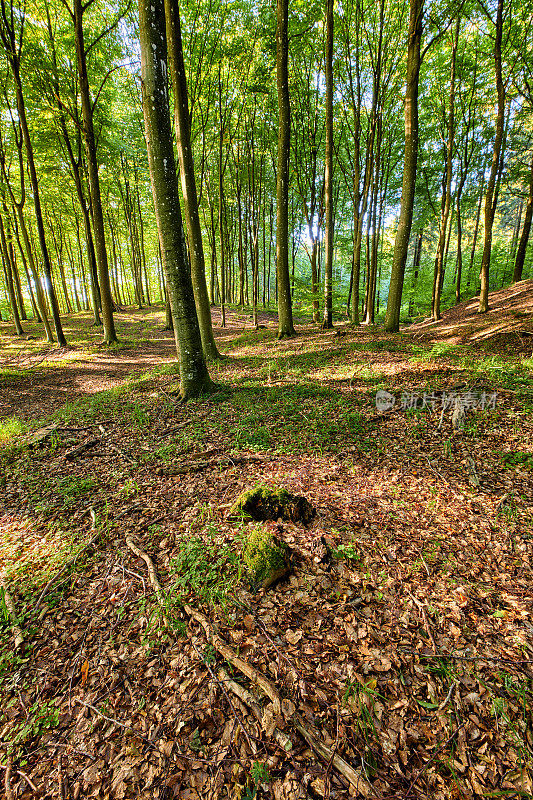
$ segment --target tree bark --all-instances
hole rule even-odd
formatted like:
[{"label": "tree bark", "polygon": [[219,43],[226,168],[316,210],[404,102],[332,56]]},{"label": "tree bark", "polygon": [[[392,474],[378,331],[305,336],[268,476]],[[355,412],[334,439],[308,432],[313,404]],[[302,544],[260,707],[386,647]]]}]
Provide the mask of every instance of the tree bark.
[{"label": "tree bark", "polygon": [[164,0],[139,0],[139,24],[141,59],[142,99],[150,175],[160,244],[167,281],[179,362],[181,393],[183,400],[213,389],[204,357],[189,267],[179,199],[179,192],[172,138],[167,79],[167,54]]},{"label": "tree bark", "polygon": [[420,48],[423,27],[422,20],[424,0],[410,0],[410,11],[407,58],[407,75],[405,105],[405,150],[400,213],[395,242],[385,324],[385,331],[398,332],[404,278],[413,214],[416,179],[418,150],[418,99],[421,56]]},{"label": "tree bark", "polygon": [[279,112],[277,170],[277,206],[276,251],[277,289],[278,305],[278,338],[289,337],[295,334],[292,313],[292,302],[290,286],[289,261],[289,190],[290,130],[290,103],[288,79],[288,0],[277,0],[276,55],[277,87]]},{"label": "tree bark", "polygon": [[174,91],[174,122],[185,216],[188,238],[192,281],[204,353],[207,358],[216,359],[220,357],[214,338],[205,272],[205,262],[198,206],[198,201],[194,169],[194,164],[190,134],[190,123],[187,85],[183,51],[179,7],[179,0],[165,0],[165,11],[170,74]]},{"label": "tree bark", "polygon": [[98,163],[93,123],[93,106],[91,102],[87,70],[83,26],[83,17],[84,7],[81,0],[73,0],[73,11],[79,83],[83,120],[83,134],[89,177],[89,184],[94,231],[95,248],[99,282],[104,338],[104,344],[110,344],[118,341],[113,318],[113,302],[111,293],[105,236],[105,231],[98,170]]},{"label": "tree bark", "polygon": [[332,295],[334,222],[333,213],[333,32],[333,0],[326,0],[326,33],[325,76],[326,81],[325,102],[326,121],[325,126],[325,162],[324,183],[325,205],[325,256],[324,279],[324,308],[323,329],[330,329],[333,324],[332,318],[333,294]]},{"label": "tree bark", "polygon": [[492,163],[485,198],[484,217],[485,221],[484,244],[480,274],[481,287],[478,313],[484,313],[488,312],[489,278],[493,226],[496,207],[495,194],[496,181],[500,164],[500,159],[504,134],[505,116],[505,91],[502,74],[502,45],[504,0],[498,0],[495,28],[494,53],[494,64],[497,95],[497,108],[495,138],[494,142]]},{"label": "tree bark", "polygon": [[530,167],[529,192],[524,218],[523,226],[517,250],[513,276],[513,283],[522,280],[522,275],[527,246],[529,238],[533,213],[533,159]]}]

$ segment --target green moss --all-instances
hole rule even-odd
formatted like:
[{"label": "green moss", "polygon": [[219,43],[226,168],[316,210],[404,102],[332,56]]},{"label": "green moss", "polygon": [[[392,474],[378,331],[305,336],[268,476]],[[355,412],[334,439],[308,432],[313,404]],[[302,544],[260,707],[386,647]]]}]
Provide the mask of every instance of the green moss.
[{"label": "green moss", "polygon": [[265,589],[287,573],[289,568],[289,555],[290,551],[287,545],[276,538],[271,530],[264,528],[256,528],[247,536],[243,550],[243,561],[249,572],[251,585],[255,589],[260,587]]},{"label": "green moss", "polygon": [[230,517],[243,515],[247,517],[258,521],[283,519],[295,522],[301,521],[307,524],[314,515],[314,510],[305,498],[293,495],[285,489],[258,484],[254,487],[240,494],[230,511]]}]

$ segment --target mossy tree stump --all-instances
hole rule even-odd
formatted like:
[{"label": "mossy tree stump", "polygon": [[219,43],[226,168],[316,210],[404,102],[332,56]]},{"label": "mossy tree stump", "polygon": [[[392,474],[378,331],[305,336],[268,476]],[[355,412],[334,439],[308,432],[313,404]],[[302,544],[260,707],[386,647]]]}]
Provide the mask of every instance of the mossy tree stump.
[{"label": "mossy tree stump", "polygon": [[314,509],[305,497],[294,495],[282,488],[258,485],[243,492],[237,499],[230,510],[229,517],[236,517],[243,516],[257,521],[280,520],[309,524],[315,513]]},{"label": "mossy tree stump", "polygon": [[247,569],[252,591],[265,590],[284,577],[289,573],[291,568],[290,559],[290,548],[275,535],[273,531],[265,526],[253,528],[247,535],[244,544],[242,555],[243,561]]}]

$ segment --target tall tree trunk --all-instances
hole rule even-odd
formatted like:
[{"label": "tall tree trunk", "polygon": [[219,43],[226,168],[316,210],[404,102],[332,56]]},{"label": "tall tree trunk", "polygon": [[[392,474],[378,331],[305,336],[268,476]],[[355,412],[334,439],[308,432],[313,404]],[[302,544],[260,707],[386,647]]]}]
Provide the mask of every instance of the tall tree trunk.
[{"label": "tall tree trunk", "polygon": [[13,8],[8,9],[3,2],[1,8],[0,34],[11,68],[14,80],[18,115],[26,151],[28,169],[32,188],[34,209],[40,245],[42,253],[46,283],[57,339],[60,346],[66,346],[67,342],[62,328],[58,304],[52,278],[50,259],[46,241],[40,197],[40,192],[32,144],[28,126],[20,70],[20,56],[22,41],[22,27],[24,23],[24,14],[20,13],[17,17],[21,27],[20,34],[15,30]]},{"label": "tall tree trunk", "polygon": [[395,242],[385,324],[385,331],[398,332],[405,269],[412,223],[416,180],[418,149],[418,99],[421,56],[420,48],[423,27],[422,20],[424,0],[410,0],[410,11],[407,58],[407,76],[405,102],[405,150],[400,213]]},{"label": "tall tree trunk", "polygon": [[333,33],[333,0],[326,0],[326,40],[325,63],[325,77],[326,81],[325,102],[326,121],[325,128],[325,162],[324,183],[325,205],[325,257],[324,280],[324,309],[323,328],[328,329],[332,327],[332,310],[333,303],[332,284],[334,224],[333,213]]},{"label": "tall tree trunk", "polygon": [[458,14],[452,46],[449,104],[448,109],[448,133],[446,149],[446,158],[445,179],[443,187],[444,193],[439,231],[439,235],[433,293],[432,316],[435,321],[441,319],[441,294],[444,276],[444,253],[446,244],[447,228],[451,205],[451,192],[455,130],[455,93],[456,61],[460,24],[460,18]]},{"label": "tall tree trunk", "polygon": [[498,0],[495,28],[494,53],[494,65],[497,95],[497,107],[495,136],[491,169],[487,185],[487,189],[485,197],[484,218],[485,222],[484,243],[480,274],[481,287],[478,313],[484,313],[488,312],[489,276],[493,226],[496,207],[495,187],[499,168],[504,134],[505,116],[505,91],[502,74],[502,45],[504,0]]},{"label": "tall tree trunk", "polygon": [[3,221],[0,215],[0,240],[3,259],[5,283],[12,312],[13,320],[15,327],[16,335],[24,335],[24,331],[21,324],[15,291],[12,272],[12,266],[10,262]]},{"label": "tall tree trunk", "polygon": [[113,302],[111,293],[105,237],[105,232],[98,169],[98,163],[93,123],[93,106],[91,102],[87,70],[83,26],[83,17],[84,7],[81,0],[74,0],[73,4],[76,48],[81,102],[83,118],[83,134],[89,177],[89,184],[94,230],[95,245],[103,324],[104,343],[109,344],[118,341],[113,318]]},{"label": "tall tree trunk", "polygon": [[187,84],[183,53],[179,8],[179,0],[165,0],[165,10],[170,71],[175,99],[174,120],[185,217],[188,237],[192,281],[203,347],[206,357],[216,359],[220,357],[214,338],[205,272],[205,263],[194,169],[194,163],[191,142]]},{"label": "tall tree trunk", "polygon": [[277,169],[277,213],[276,236],[276,259],[278,318],[278,338],[289,337],[295,334],[292,313],[292,302],[290,286],[289,263],[289,172],[290,150],[290,103],[288,79],[288,53],[289,49],[288,30],[288,0],[277,0],[276,55],[277,86],[279,115]]},{"label": "tall tree trunk", "polygon": [[203,351],[188,260],[180,207],[178,181],[173,148],[167,80],[167,55],[164,0],[139,0],[139,25],[141,60],[142,99],[150,175],[160,244],[168,286],[180,372],[181,394],[184,399],[202,394],[213,387],[207,368]]},{"label": "tall tree trunk", "polygon": [[529,191],[524,218],[523,226],[517,250],[513,276],[513,283],[522,280],[522,275],[526,251],[529,238],[533,214],[533,161],[532,159],[530,171],[529,186]]}]

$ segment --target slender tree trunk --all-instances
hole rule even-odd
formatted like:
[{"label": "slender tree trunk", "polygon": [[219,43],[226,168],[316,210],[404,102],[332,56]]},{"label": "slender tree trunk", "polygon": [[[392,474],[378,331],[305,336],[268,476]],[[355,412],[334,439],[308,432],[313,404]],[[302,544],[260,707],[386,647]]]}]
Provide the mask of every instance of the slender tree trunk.
[{"label": "slender tree trunk", "polygon": [[422,20],[424,0],[410,0],[410,11],[407,58],[407,77],[405,101],[405,150],[400,213],[395,242],[385,324],[385,331],[398,332],[405,269],[412,223],[416,180],[418,149],[418,97],[421,56],[420,49],[423,25]]},{"label": "slender tree trunk", "polygon": [[326,121],[325,128],[325,164],[324,183],[325,205],[325,257],[324,280],[324,309],[323,328],[328,329],[332,327],[333,297],[332,293],[334,228],[333,209],[333,34],[333,0],[326,0],[326,33],[325,76],[326,81],[325,102]]},{"label": "slender tree trunk", "polygon": [[444,253],[446,244],[447,228],[451,205],[451,192],[455,130],[455,93],[456,61],[460,24],[460,17],[458,16],[452,45],[450,87],[448,114],[448,133],[446,151],[446,158],[445,179],[443,187],[444,193],[439,231],[439,235],[433,293],[432,317],[435,321],[441,319],[441,292],[444,276]]},{"label": "slender tree trunk", "polygon": [[12,273],[12,266],[10,262],[3,221],[0,215],[0,237],[3,260],[5,283],[12,312],[13,320],[15,327],[16,335],[24,335],[24,331],[21,324],[15,291]]},{"label": "slender tree trunk", "polygon": [[209,376],[203,351],[189,267],[179,199],[179,192],[172,138],[167,79],[167,53],[164,4],[163,0],[139,0],[139,23],[141,58],[142,97],[149,166],[159,238],[168,286],[179,364],[182,398],[189,398],[211,390],[213,385]]},{"label": "slender tree trunk", "polygon": [[529,238],[533,214],[533,159],[531,163],[529,182],[529,193],[527,201],[522,230],[517,250],[513,276],[513,282],[521,281],[527,246]]},{"label": "slender tree trunk", "polygon": [[81,0],[73,0],[76,49],[80,92],[83,117],[83,136],[86,154],[89,177],[89,183],[94,230],[95,245],[100,291],[104,339],[105,345],[118,341],[113,318],[113,303],[111,293],[106,247],[104,222],[101,198],[96,147],[93,124],[93,108],[90,97],[83,29],[83,15],[84,7]]},{"label": "slender tree trunk", "polygon": [[279,116],[277,170],[277,214],[276,237],[276,262],[278,313],[278,338],[289,337],[295,334],[292,313],[292,302],[290,286],[289,263],[289,188],[290,138],[290,103],[288,79],[288,53],[289,49],[288,30],[288,0],[277,0],[276,56],[277,85]]},{"label": "slender tree trunk", "polygon": [[40,192],[35,163],[33,149],[28,126],[18,62],[17,57],[12,57],[11,61],[12,71],[14,76],[17,101],[17,109],[26,151],[28,169],[32,188],[34,209],[45,274],[47,291],[58,343],[61,346],[66,346],[67,342],[62,328],[58,302],[52,279],[51,266],[46,240],[40,198]]},{"label": "slender tree trunk", "polygon": [[495,188],[500,162],[504,134],[505,116],[505,91],[502,74],[502,45],[504,0],[498,0],[495,29],[494,52],[494,64],[497,95],[497,104],[496,127],[491,168],[485,197],[484,218],[485,222],[484,243],[480,274],[481,287],[478,313],[488,312],[489,278],[493,226],[496,207]]}]

